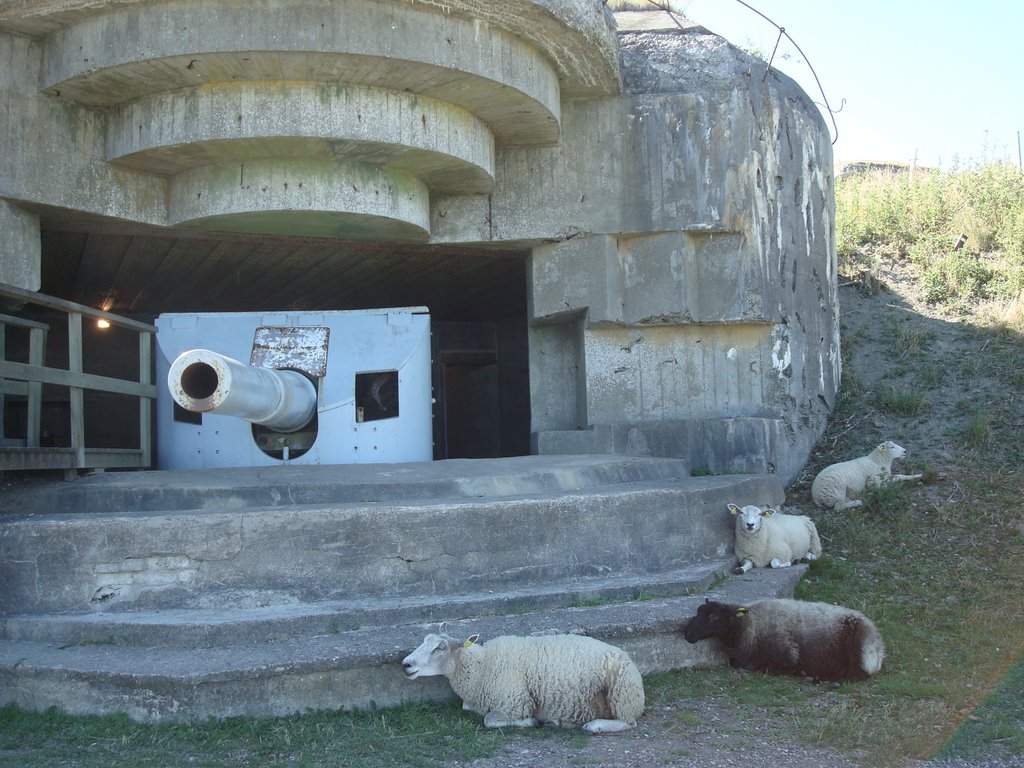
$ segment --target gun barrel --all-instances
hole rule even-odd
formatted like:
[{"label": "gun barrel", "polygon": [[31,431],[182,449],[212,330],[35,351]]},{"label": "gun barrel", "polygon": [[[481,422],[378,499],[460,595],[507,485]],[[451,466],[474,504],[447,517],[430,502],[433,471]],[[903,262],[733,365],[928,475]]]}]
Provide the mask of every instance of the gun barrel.
[{"label": "gun barrel", "polygon": [[173,399],[183,408],[193,412],[229,415],[282,432],[293,432],[302,428],[311,420],[316,410],[317,394],[312,382],[299,372],[250,366],[210,350],[194,349],[181,354],[170,366],[167,383]]}]

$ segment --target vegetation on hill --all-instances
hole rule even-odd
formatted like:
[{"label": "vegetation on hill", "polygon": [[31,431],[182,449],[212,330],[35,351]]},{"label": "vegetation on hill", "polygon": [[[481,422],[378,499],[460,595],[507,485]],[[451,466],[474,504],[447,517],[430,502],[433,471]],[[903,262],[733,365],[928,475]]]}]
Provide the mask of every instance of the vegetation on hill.
[{"label": "vegetation on hill", "polygon": [[1009,164],[991,164],[944,173],[929,171],[857,174],[838,178],[836,185],[837,248],[841,270],[857,279],[874,274],[884,262],[902,262],[912,268],[910,290],[928,305],[973,325],[1005,325],[1019,332],[1024,329],[1024,172]]}]

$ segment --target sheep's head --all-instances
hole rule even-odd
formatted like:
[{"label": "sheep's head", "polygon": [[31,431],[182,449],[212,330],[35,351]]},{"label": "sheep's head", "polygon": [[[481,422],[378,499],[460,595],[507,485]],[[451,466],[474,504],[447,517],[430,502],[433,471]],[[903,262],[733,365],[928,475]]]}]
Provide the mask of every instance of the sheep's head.
[{"label": "sheep's head", "polygon": [[460,642],[446,635],[440,634],[428,634],[420,645],[410,654],[403,659],[402,663],[403,671],[408,679],[429,676],[448,675],[453,671],[455,664],[455,655],[459,649],[471,646],[477,639],[479,635],[472,635],[464,642]]},{"label": "sheep's head", "polygon": [[754,505],[748,505],[741,508],[731,502],[728,506],[729,511],[737,517],[737,529],[749,533],[755,533],[760,529],[763,518],[768,518],[776,511],[767,507],[763,509]]},{"label": "sheep's head", "polygon": [[696,615],[691,618],[683,629],[683,634],[688,643],[695,643],[701,640],[714,637],[720,638],[729,633],[736,619],[744,617],[747,613],[747,608],[740,606],[722,603],[706,599],[705,603],[698,608]]},{"label": "sheep's head", "polygon": [[890,440],[881,444],[874,450],[890,461],[904,458],[907,454],[907,450],[901,446]]}]

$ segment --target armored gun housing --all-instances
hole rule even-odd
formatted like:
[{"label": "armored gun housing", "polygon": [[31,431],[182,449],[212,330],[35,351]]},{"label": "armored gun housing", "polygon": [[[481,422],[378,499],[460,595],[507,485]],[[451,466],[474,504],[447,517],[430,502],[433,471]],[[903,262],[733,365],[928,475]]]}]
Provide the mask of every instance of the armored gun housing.
[{"label": "armored gun housing", "polygon": [[168,384],[157,399],[158,465],[166,469],[254,466],[279,464],[376,463],[430,460],[433,454],[429,315],[424,307],[302,313],[221,313],[163,314],[157,320],[158,376]]}]

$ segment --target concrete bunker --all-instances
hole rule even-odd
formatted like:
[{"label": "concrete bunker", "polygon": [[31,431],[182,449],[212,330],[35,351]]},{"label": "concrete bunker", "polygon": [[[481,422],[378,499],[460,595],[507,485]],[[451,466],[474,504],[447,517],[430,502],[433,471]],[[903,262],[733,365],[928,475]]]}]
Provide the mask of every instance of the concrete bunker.
[{"label": "concrete bunker", "polygon": [[[257,14],[230,2],[0,3],[0,51],[10,64],[0,86],[9,108],[0,128],[19,149],[0,159],[3,282],[147,320],[165,312],[311,312],[425,305],[431,313],[434,458],[590,453],[678,457],[707,472],[796,472],[821,432],[839,381],[830,135],[816,107],[794,82],[698,26],[626,3],[519,1],[507,3],[353,0],[264,3]],[[117,421],[98,416],[101,432]]]}]

